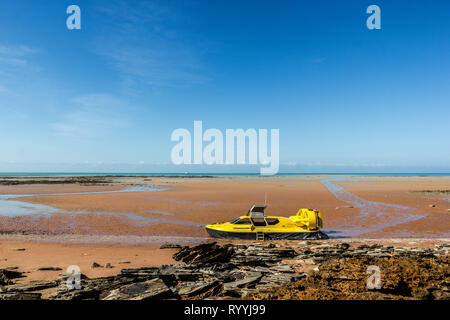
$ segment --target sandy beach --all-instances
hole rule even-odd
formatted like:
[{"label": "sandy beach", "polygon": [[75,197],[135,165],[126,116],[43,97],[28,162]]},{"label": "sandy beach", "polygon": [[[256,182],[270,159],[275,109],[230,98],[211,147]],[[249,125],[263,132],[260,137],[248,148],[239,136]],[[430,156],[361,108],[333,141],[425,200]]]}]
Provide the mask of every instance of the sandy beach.
[{"label": "sandy beach", "polygon": [[[404,245],[417,238],[426,245],[433,245],[450,237],[450,194],[441,191],[450,189],[450,177],[438,176],[434,177],[312,176],[256,177],[226,177],[204,178],[133,177],[119,178],[108,184],[34,184],[0,185],[0,268],[17,268],[27,273],[27,280],[47,280],[54,277],[70,265],[79,265],[87,276],[97,277],[116,274],[123,267],[155,266],[174,263],[171,249],[160,250],[159,246],[164,243],[196,244],[211,241],[203,227],[207,223],[230,220],[245,213],[254,203],[264,203],[267,193],[268,215],[287,216],[295,214],[299,208],[314,208],[322,211],[324,219],[324,231],[335,241],[347,240],[386,242],[399,241]],[[92,268],[93,261],[103,266],[109,263],[113,268]],[[38,271],[46,267],[56,267],[62,269],[54,271]]]}]

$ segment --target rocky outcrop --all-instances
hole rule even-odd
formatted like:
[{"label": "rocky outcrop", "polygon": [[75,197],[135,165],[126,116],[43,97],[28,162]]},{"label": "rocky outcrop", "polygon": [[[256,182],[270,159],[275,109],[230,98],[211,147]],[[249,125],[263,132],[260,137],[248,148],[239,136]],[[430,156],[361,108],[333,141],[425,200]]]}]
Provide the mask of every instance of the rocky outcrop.
[{"label": "rocky outcrop", "polygon": [[55,267],[41,267],[37,269],[39,270],[37,271],[61,271],[62,269],[63,268]]},{"label": "rocky outcrop", "polygon": [[0,176],[0,185],[5,185],[9,186],[14,185],[44,184],[69,184],[92,185],[99,185],[110,184],[115,182],[114,177],[102,176],[84,176],[62,177],[45,177],[33,178],[21,176]]},{"label": "rocky outcrop", "polygon": [[13,283],[13,279],[19,278],[23,277],[22,273],[20,272],[8,269],[0,269],[0,285],[8,285]]},{"label": "rocky outcrop", "polygon": [[14,284],[3,287],[3,292],[26,292],[37,291],[54,287],[58,287],[58,283],[55,279],[54,281],[33,281],[22,283]]},{"label": "rocky outcrop", "polygon": [[122,286],[117,289],[112,290],[103,300],[139,300],[162,299],[173,298],[174,294],[161,279],[157,278],[151,280],[143,282],[138,283],[134,283],[127,285]]},{"label": "rocky outcrop", "polygon": [[177,244],[166,243],[166,244],[161,245],[160,248],[161,249],[181,249],[181,245]]},{"label": "rocky outcrop", "polygon": [[14,292],[10,293],[0,293],[0,300],[40,300],[41,298],[41,294],[39,293],[23,293]]},{"label": "rocky outcrop", "polygon": [[200,264],[207,265],[213,263],[213,264],[229,262],[231,257],[233,256],[234,250],[233,246],[231,245],[218,246],[215,242],[211,243],[204,244],[191,248],[187,246],[181,248],[178,253],[174,254],[173,258],[177,261],[181,261],[185,263],[196,264]]},{"label": "rocky outcrop", "polygon": [[[184,263],[157,267],[131,268],[123,269],[115,276],[89,279],[81,274],[81,289],[69,289],[66,282],[69,275],[64,273],[56,280],[12,284],[11,276],[19,277],[21,272],[0,270],[8,276],[8,282],[0,294],[0,299],[40,299],[34,292],[47,288],[55,287],[58,291],[49,299],[68,300],[87,299],[106,300],[182,299],[229,298],[268,299],[450,299],[448,286],[450,282],[448,243],[439,244],[435,248],[429,249],[362,244],[358,246],[347,243],[327,243],[311,241],[302,241],[290,246],[275,244],[225,244],[209,243],[191,247],[183,246],[173,255],[174,259]],[[381,288],[374,290],[370,289],[366,282],[368,277],[367,270],[368,266],[377,266],[381,271]]]},{"label": "rocky outcrop", "polygon": [[[308,273],[303,279],[284,287],[263,291],[253,294],[250,298],[257,299],[345,299],[371,300],[376,299],[400,299],[404,300],[417,299],[427,299],[450,300],[449,279],[449,256],[445,257],[416,259],[395,257],[389,259],[376,257],[350,258],[334,258],[320,265],[319,270]],[[368,274],[367,267],[371,265],[376,266],[381,270],[379,289],[369,289],[367,285]]]}]

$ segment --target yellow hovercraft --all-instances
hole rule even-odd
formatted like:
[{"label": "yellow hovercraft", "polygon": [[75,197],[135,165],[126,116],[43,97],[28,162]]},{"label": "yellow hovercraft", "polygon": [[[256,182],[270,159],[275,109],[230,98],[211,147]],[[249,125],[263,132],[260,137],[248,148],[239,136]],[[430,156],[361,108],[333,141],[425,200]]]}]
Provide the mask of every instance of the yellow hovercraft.
[{"label": "yellow hovercraft", "polygon": [[320,211],[311,209],[300,209],[295,216],[286,217],[270,216],[265,216],[266,205],[255,205],[248,211],[247,215],[239,217],[229,222],[206,225],[206,230],[211,237],[230,239],[265,240],[311,240],[328,239],[327,235],[319,230],[323,225],[322,215]]}]

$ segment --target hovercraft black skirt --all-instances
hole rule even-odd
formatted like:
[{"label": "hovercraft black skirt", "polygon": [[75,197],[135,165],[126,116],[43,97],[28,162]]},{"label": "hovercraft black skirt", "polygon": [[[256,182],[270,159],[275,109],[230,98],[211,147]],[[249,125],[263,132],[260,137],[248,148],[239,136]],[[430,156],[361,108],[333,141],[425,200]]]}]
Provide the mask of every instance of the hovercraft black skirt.
[{"label": "hovercraft black skirt", "polygon": [[[315,232],[277,232],[279,233],[270,232],[264,233],[264,239],[267,240],[320,240],[329,238],[326,234],[320,231]],[[222,231],[206,228],[209,235],[216,238],[231,239],[235,239],[256,240],[256,233],[246,232],[230,232]]]}]

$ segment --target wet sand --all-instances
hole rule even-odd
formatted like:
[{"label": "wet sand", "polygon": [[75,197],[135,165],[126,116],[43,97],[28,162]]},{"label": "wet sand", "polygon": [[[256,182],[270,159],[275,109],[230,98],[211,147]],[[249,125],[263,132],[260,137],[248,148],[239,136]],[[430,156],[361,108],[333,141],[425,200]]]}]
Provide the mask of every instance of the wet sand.
[{"label": "wet sand", "polygon": [[[202,226],[208,223],[230,220],[245,213],[254,203],[264,203],[266,192],[268,205],[267,215],[292,216],[302,207],[320,209],[324,218],[324,230],[330,237],[360,239],[375,238],[379,241],[390,241],[394,238],[449,238],[450,222],[450,202],[445,194],[416,192],[426,190],[450,190],[450,177],[363,177],[297,176],[268,178],[250,177],[199,179],[165,178],[146,179],[142,178],[121,178],[120,182],[110,185],[30,185],[0,186],[0,195],[28,195],[0,200],[0,267],[18,267],[30,273],[30,279],[53,279],[58,272],[52,271],[36,271],[39,267],[52,266],[64,269],[71,264],[78,264],[89,277],[116,274],[121,268],[158,265],[172,262],[170,250],[158,250],[160,243],[173,242],[184,244],[211,241]],[[53,208],[49,214],[32,214],[8,216],[8,203],[16,206],[41,205]],[[159,189],[133,192],[131,188],[149,183]],[[115,268],[91,269],[93,261],[103,265],[110,262]],[[26,247],[25,251],[13,251],[12,248]],[[117,265],[121,261],[131,261],[129,265]],[[119,192],[126,189],[130,192]]]},{"label": "wet sand", "polygon": [[425,214],[426,217],[397,226],[387,227],[380,231],[366,234],[366,236],[375,237],[383,237],[386,235],[393,237],[401,237],[419,235],[422,237],[433,237],[437,235],[448,238],[450,237],[450,196],[439,193],[425,192],[420,192],[425,190],[429,191],[450,190],[450,179],[447,177],[410,177],[406,178],[398,177],[380,177],[376,178],[367,178],[363,181],[339,182],[346,190],[362,198],[385,203],[393,203],[415,209],[415,214]]},{"label": "wet sand", "polygon": [[[56,186],[1,186],[0,194],[16,194],[49,193],[87,192],[83,194],[28,196],[12,200],[47,206],[55,209],[50,216],[34,215],[7,217],[0,215],[0,221],[3,233],[134,235],[147,236],[151,235],[207,237],[203,227],[207,223],[230,220],[246,213],[253,203],[263,203],[266,192],[269,206],[266,214],[284,216],[294,215],[300,207],[320,209],[324,217],[324,228],[330,236],[341,237],[448,237],[450,228],[449,212],[450,204],[443,195],[421,193],[413,191],[450,189],[450,177],[378,177],[357,177],[355,181],[347,181],[350,177],[340,178],[336,181],[329,177],[312,176],[308,177],[286,177],[263,179],[155,179],[151,182],[162,189],[155,192],[107,192],[126,188],[135,183],[140,183],[143,179],[129,179],[117,185],[104,187],[94,186],[66,186],[60,188]],[[343,188],[343,190],[330,191],[331,187]]]},{"label": "wet sand", "polygon": [[[55,234],[67,233],[98,234],[164,235],[207,236],[202,225],[218,221],[227,221],[244,214],[255,203],[263,203],[267,192],[269,207],[268,214],[285,216],[294,215],[301,206],[321,209],[331,222],[337,206],[345,207],[345,203],[336,199],[318,180],[303,181],[279,180],[257,181],[251,180],[161,179],[154,182],[167,190],[155,192],[137,192],[69,195],[33,196],[13,199],[30,203],[50,206],[60,211],[52,214],[51,218],[42,216],[23,216],[10,218],[0,217],[4,232],[11,232]],[[343,207],[339,213],[348,216],[355,214]]]},{"label": "wet sand", "polygon": [[[78,265],[82,273],[89,277],[94,277],[114,275],[118,273],[122,268],[131,268],[149,266],[159,266],[165,264],[174,264],[177,262],[172,259],[172,254],[176,251],[172,249],[159,250],[160,245],[151,244],[143,245],[99,244],[56,243],[29,241],[23,241],[9,240],[0,242],[0,269],[7,268],[18,267],[20,271],[28,273],[27,277],[21,280],[25,281],[36,280],[52,280],[56,278],[58,274],[65,272],[68,267],[72,265]],[[48,267],[59,268],[63,270],[47,271],[40,271],[39,268],[45,268]],[[100,264],[102,268],[91,268],[94,262]],[[103,268],[108,262],[113,268]]]}]

